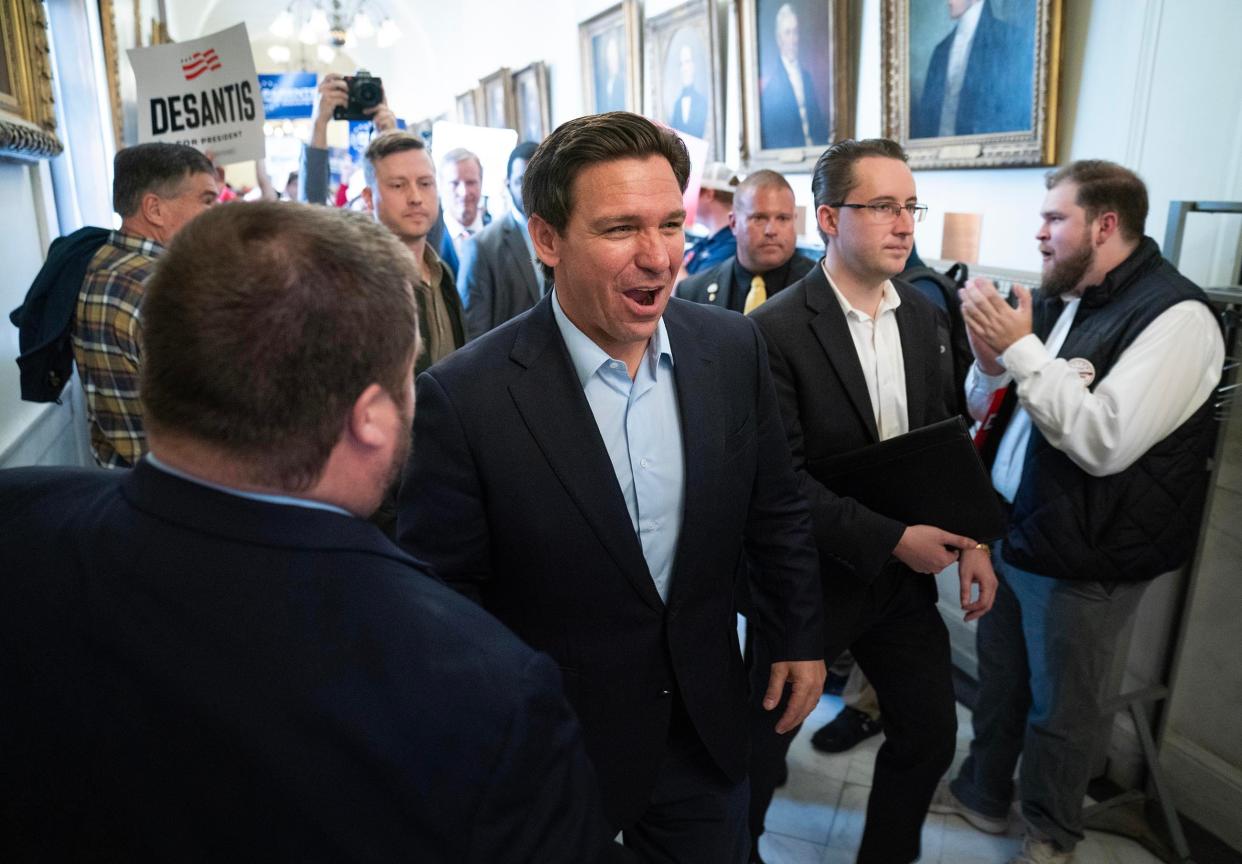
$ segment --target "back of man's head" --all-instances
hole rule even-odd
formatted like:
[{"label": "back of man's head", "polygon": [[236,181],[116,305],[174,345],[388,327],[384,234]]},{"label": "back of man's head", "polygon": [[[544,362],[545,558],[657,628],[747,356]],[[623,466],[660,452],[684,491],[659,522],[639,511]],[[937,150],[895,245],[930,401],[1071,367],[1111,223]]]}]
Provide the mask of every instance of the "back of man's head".
[{"label": "back of man's head", "polygon": [[113,208],[123,218],[132,216],[138,212],[143,196],[149,192],[164,198],[173,197],[182,182],[193,174],[204,173],[215,177],[215,169],[205,155],[189,146],[169,143],[146,143],[125,148],[117,152],[114,161]]},{"label": "back of man's head", "polygon": [[386,229],[360,214],[313,206],[258,202],[210,209],[179,233],[146,286],[141,393],[146,422],[154,438],[160,433],[202,445],[209,452],[225,455],[249,484],[299,493],[315,484],[342,432],[355,401],[371,384],[379,384],[399,406],[409,406],[409,372],[417,341],[417,321],[410,288],[418,272],[411,253]]},{"label": "back of man's head", "polygon": [[1116,212],[1121,237],[1128,242],[1136,242],[1143,236],[1148,209],[1148,195],[1144,182],[1135,172],[1118,164],[1104,160],[1080,160],[1049,172],[1045,178],[1046,188],[1050,190],[1064,182],[1077,184],[1076,203],[1084,209],[1088,222],[1105,212]]},{"label": "back of man's head", "polygon": [[405,131],[396,130],[383,133],[373,138],[364,154],[363,171],[366,185],[374,189],[377,183],[376,165],[386,157],[403,152],[426,149],[426,144],[420,136]]}]

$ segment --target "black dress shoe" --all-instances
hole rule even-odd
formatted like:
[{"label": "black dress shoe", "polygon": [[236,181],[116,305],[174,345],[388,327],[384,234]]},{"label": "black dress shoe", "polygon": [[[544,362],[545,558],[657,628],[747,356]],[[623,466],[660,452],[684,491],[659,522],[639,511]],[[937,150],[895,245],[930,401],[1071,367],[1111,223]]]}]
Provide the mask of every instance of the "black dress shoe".
[{"label": "black dress shoe", "polygon": [[848,751],[862,741],[879,733],[882,729],[881,722],[854,708],[846,706],[832,721],[814,733],[811,740],[812,747],[820,752],[837,753]]}]

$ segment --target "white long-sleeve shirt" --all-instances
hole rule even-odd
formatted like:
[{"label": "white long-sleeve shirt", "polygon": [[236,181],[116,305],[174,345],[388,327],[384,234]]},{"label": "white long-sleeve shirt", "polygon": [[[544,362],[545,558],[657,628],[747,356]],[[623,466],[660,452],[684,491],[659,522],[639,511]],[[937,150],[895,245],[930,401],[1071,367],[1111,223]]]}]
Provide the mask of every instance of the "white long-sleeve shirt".
[{"label": "white long-sleeve shirt", "polygon": [[1069,362],[1072,358],[1056,358],[1079,305],[1071,298],[1049,336],[1047,345],[1031,333],[1012,344],[1000,358],[1007,372],[990,377],[973,364],[966,381],[968,405],[976,420],[984,417],[994,391],[1016,380],[1019,405],[1001,440],[991,476],[995,487],[1009,502],[1017,492],[1032,422],[1052,445],[1093,477],[1120,473],[1139,459],[1147,450],[1177,429],[1209,398],[1220,380],[1224,355],[1223,339],[1214,315],[1206,304],[1192,300],[1175,304],[1153,320],[1123,352],[1093,392]]}]

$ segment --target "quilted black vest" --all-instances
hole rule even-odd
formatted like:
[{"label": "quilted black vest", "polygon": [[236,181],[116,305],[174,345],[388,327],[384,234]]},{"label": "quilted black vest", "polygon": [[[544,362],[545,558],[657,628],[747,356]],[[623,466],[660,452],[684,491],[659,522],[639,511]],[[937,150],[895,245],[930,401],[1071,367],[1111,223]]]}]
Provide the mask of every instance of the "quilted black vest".
[{"label": "quilted black vest", "polygon": [[[1060,579],[1144,581],[1180,567],[1188,559],[1196,542],[1205,499],[1216,432],[1210,397],[1190,418],[1121,473],[1094,478],[1053,447],[1033,425],[1003,551],[1004,560],[1021,569]],[[1103,380],[1119,356],[1156,317],[1177,303],[1194,299],[1208,304],[1208,297],[1164,259],[1152,238],[1144,237],[1138,248],[1099,285],[1087,288],[1058,357],[1088,359],[1096,371],[1091,390]],[[1033,330],[1045,341],[1062,310],[1060,300],[1036,298]],[[1012,388],[999,419],[1007,425],[1016,398]],[[990,436],[994,452],[984,454],[990,465],[1003,432],[998,430]],[[1160,399],[1159,392],[1145,398]]]}]

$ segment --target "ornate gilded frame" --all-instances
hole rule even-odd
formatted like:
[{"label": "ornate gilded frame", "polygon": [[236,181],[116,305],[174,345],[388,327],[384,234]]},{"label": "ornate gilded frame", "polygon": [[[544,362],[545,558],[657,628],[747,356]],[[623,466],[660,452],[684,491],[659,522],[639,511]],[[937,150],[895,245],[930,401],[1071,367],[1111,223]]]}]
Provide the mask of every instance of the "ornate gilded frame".
[{"label": "ornate gilded frame", "polygon": [[809,39],[807,51],[830,51],[832,114],[828,127],[828,140],[815,146],[799,147],[763,148],[762,141],[760,90],[759,23],[758,19],[760,0],[738,0],[737,9],[739,18],[741,90],[743,129],[741,156],[743,164],[749,168],[771,167],[781,171],[810,171],[826,147],[834,141],[852,136],[854,124],[855,78],[849,43],[849,14],[847,0],[813,0],[826,8],[829,33],[821,43]]},{"label": "ornate gilded frame", "polygon": [[57,138],[50,55],[45,9],[42,0],[0,0],[0,63],[5,65],[0,80],[0,157],[32,161],[54,157],[64,149]]},{"label": "ornate gilded frame", "polygon": [[[106,71],[116,147],[120,148],[137,143],[135,128],[133,140],[125,141],[125,99],[123,95],[121,57],[129,48],[148,47],[172,42],[166,23],[160,18],[163,14],[163,3],[155,3],[153,8],[144,9],[144,0],[98,0]],[[121,4],[130,7],[128,18],[132,26],[132,32],[126,32],[123,40],[117,26],[117,9]],[[126,94],[131,100],[136,98],[136,93],[128,90]],[[144,21],[146,26],[146,37],[144,40]],[[147,0],[147,5],[151,5],[151,0]]]},{"label": "ornate gilded frame", "polygon": [[1034,22],[1031,126],[1026,130],[912,139],[910,135],[910,113],[912,109],[910,55],[910,0],[884,0],[882,19],[884,65],[882,79],[885,135],[901,143],[909,155],[910,167],[918,169],[1039,166],[1055,164],[1059,73],[1061,50],[1062,0],[1034,0]]},{"label": "ornate gilded frame", "polygon": [[709,105],[705,137],[709,142],[709,158],[720,159],[724,157],[724,133],[722,51],[719,43],[715,0],[689,0],[683,4],[643,21],[644,83],[644,112],[647,117],[665,123],[674,106],[664,104],[664,69],[675,35],[684,29],[701,30],[706,55]]},{"label": "ornate gilded frame", "polygon": [[518,96],[523,81],[528,78],[533,79],[533,84],[538,95],[539,104],[538,111],[538,126],[540,133],[535,142],[542,141],[551,131],[551,123],[549,93],[549,82],[547,66],[543,61],[537,61],[515,72],[512,77],[516,127],[520,140],[528,127],[526,107]]},{"label": "ornate gilded frame", "polygon": [[597,113],[594,84],[595,64],[592,42],[594,37],[621,24],[624,30],[624,55],[627,61],[625,110],[636,112],[640,110],[641,94],[641,30],[639,4],[636,0],[623,1],[579,24],[580,64],[582,81],[583,103],[588,114]]},{"label": "ornate gilded frame", "polygon": [[[511,73],[508,67],[503,67],[479,80],[483,99],[483,125],[493,128],[510,128],[514,126],[516,115]],[[501,90],[503,107],[502,116],[493,116],[493,92],[497,87]]]}]

